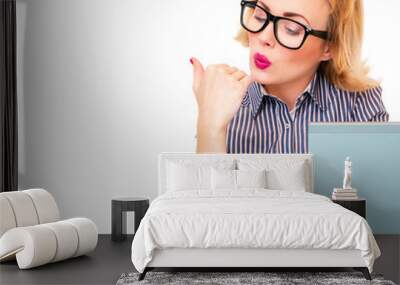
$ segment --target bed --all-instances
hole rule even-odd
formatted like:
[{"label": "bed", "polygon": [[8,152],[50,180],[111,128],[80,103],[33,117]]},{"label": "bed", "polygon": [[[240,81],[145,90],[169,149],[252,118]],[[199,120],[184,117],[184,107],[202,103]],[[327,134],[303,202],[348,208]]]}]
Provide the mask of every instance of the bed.
[{"label": "bed", "polygon": [[158,160],[158,196],[154,199],[136,231],[132,244],[131,256],[133,264],[140,274],[139,280],[143,279],[148,271],[155,268],[188,267],[223,267],[235,268],[242,271],[246,268],[295,267],[350,267],[362,271],[366,279],[370,280],[374,262],[381,254],[367,221],[360,216],[334,203],[327,197],[314,193],[314,168],[312,154],[232,154],[160,153]]}]

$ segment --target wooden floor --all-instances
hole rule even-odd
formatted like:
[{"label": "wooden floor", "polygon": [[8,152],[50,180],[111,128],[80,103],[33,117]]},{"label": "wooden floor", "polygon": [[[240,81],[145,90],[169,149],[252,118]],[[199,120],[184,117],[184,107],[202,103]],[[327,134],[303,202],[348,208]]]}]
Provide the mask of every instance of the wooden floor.
[{"label": "wooden floor", "polygon": [[99,235],[98,243],[96,249],[87,255],[82,256],[25,270],[19,270],[16,261],[4,263],[0,263],[0,285],[11,284],[115,284],[118,279],[123,272],[130,272],[135,270],[130,258],[132,236],[130,236],[123,242],[111,242],[111,235]]},{"label": "wooden floor", "polygon": [[[99,235],[99,240],[96,250],[86,256],[84,256],[49,264],[35,268],[26,270],[19,270],[15,261],[0,264],[0,285],[17,284],[115,284],[121,274],[125,272],[135,271],[130,257],[131,251],[132,236],[128,236],[128,239],[123,242],[112,242],[110,235]],[[400,235],[377,235],[375,237],[382,252],[382,256],[375,261],[374,272],[383,273],[385,278],[393,281],[398,284],[400,277]]]}]

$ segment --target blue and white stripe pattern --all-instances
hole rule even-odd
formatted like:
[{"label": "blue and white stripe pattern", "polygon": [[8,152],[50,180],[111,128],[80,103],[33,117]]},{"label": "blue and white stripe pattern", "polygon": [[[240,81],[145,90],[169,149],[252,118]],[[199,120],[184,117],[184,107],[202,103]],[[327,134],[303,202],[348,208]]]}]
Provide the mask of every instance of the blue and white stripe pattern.
[{"label": "blue and white stripe pattern", "polygon": [[389,121],[389,115],[384,106],[381,96],[382,90],[380,86],[360,92],[351,92],[337,88],[326,79],[322,72],[317,71],[305,92],[296,99],[294,120],[291,118],[287,105],[279,98],[271,94],[268,94],[262,84],[257,82],[252,82],[249,86],[246,94],[239,109],[228,125],[226,139],[227,153],[308,153],[308,127],[310,122],[364,122],[368,121],[385,122]]}]

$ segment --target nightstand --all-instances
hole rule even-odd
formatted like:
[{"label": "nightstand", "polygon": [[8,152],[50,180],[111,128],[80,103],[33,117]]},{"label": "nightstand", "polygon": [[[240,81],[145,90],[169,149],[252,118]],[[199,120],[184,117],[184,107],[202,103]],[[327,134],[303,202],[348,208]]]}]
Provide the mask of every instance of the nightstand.
[{"label": "nightstand", "polygon": [[134,211],[135,217],[135,234],[140,223],[146,212],[149,206],[149,198],[145,197],[125,197],[121,198],[112,198],[112,232],[111,236],[113,241],[122,241],[126,239],[126,225],[127,221],[126,216],[126,212],[130,211]]},{"label": "nightstand", "polygon": [[360,199],[348,200],[343,200],[331,199],[333,202],[338,204],[345,208],[350,210],[358,214],[364,218],[366,218],[366,199],[362,198],[358,198]]}]

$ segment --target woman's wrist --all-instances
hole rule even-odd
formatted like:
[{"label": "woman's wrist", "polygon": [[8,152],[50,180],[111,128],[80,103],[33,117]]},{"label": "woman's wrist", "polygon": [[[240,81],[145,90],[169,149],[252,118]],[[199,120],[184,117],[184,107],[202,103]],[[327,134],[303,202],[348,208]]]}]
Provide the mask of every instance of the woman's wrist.
[{"label": "woman's wrist", "polygon": [[196,153],[226,153],[226,127],[220,126],[208,120],[203,119],[203,117],[199,116],[197,124],[197,135],[196,133],[197,140]]},{"label": "woman's wrist", "polygon": [[212,139],[217,139],[226,134],[226,126],[207,120],[203,119],[199,116],[197,124],[197,132],[196,136],[197,138],[202,137]]}]

